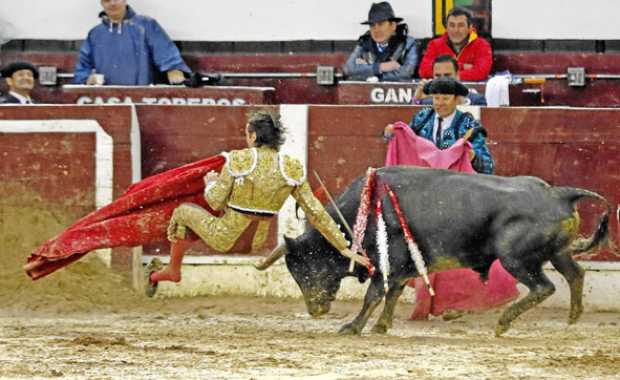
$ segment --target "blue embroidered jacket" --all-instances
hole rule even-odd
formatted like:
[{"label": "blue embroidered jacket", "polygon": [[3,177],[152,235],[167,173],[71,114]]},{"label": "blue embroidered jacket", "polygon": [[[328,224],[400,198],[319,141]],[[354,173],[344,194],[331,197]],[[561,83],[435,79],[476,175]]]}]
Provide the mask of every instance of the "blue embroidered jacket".
[{"label": "blue embroidered jacket", "polygon": [[[486,144],[486,131],[483,127],[471,114],[462,112],[457,110],[451,125],[443,131],[441,142],[438,148],[445,149],[451,146],[460,138],[464,136],[469,129],[474,129],[473,134],[469,140],[473,147],[475,153],[475,157],[471,164],[477,173],[493,174],[494,168],[494,163],[490,153]],[[433,130],[435,115],[435,111],[431,108],[425,108],[417,113],[409,125],[417,135],[433,142]]]}]

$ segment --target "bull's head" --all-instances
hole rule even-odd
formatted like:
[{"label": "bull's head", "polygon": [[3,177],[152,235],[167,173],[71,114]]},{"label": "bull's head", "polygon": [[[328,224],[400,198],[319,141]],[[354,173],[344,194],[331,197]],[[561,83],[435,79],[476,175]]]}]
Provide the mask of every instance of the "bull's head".
[{"label": "bull's head", "polygon": [[285,244],[275,250],[256,267],[263,270],[284,255],[287,267],[302,292],[309,314],[315,318],[328,312],[339,288],[342,279],[347,273],[349,259],[344,257],[333,248],[323,239],[311,236],[307,233],[296,239],[285,238]]}]

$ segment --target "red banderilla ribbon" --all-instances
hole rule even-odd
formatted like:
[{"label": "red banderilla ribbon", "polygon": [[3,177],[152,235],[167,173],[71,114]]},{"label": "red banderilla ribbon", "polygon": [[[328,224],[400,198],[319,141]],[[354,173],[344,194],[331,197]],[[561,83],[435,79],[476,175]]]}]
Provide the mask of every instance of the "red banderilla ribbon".
[{"label": "red banderilla ribbon", "polygon": [[404,235],[411,257],[414,262],[417,271],[422,276],[431,296],[435,295],[434,289],[432,287],[429,280],[427,270],[422,256],[418,246],[412,234],[406,221],[397,197],[393,190],[389,186],[388,184],[384,184],[384,188],[389,196],[396,213]]}]

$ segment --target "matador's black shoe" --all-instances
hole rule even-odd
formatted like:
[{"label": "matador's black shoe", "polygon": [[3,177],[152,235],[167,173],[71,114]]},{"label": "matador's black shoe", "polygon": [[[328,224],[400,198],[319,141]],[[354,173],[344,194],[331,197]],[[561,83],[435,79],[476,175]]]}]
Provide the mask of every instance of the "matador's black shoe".
[{"label": "matador's black shoe", "polygon": [[158,282],[151,281],[151,274],[160,270],[163,269],[163,265],[161,261],[157,258],[153,258],[148,264],[145,268],[144,273],[145,271],[145,291],[146,295],[150,298],[154,297],[157,291],[158,287]]}]

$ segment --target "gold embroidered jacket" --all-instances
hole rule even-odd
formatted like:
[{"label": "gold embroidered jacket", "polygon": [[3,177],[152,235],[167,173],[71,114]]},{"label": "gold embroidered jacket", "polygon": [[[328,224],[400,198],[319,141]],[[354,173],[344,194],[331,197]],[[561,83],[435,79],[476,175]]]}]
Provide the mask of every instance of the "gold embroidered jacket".
[{"label": "gold embroidered jacket", "polygon": [[229,209],[264,214],[277,214],[289,195],[293,196],[305,213],[309,221],[336,249],[341,250],[347,248],[348,244],[338,226],[313,194],[306,178],[304,168],[298,160],[266,147],[261,147],[232,151],[227,154],[227,161],[216,182],[205,190],[205,197],[210,206],[217,210],[222,209],[227,205]]}]

